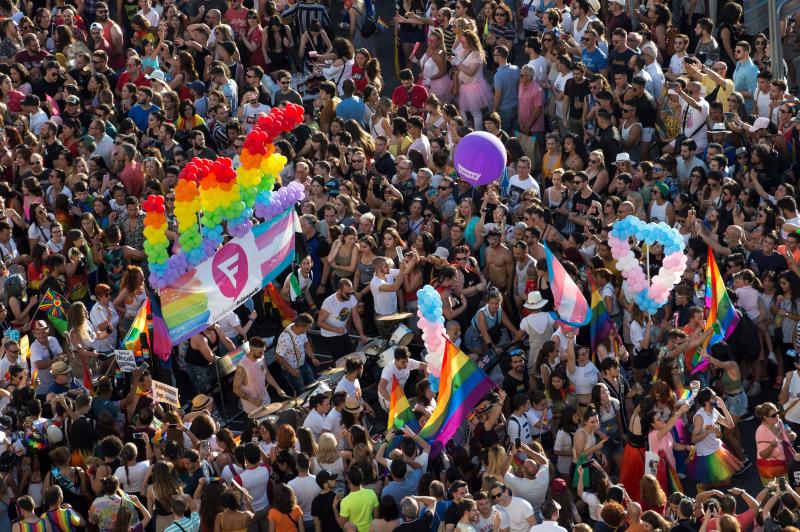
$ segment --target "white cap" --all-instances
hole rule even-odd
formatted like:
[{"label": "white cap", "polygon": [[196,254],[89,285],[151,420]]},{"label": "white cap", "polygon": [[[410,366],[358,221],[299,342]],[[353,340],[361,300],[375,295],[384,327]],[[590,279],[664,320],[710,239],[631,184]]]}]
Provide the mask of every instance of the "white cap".
[{"label": "white cap", "polygon": [[156,79],[161,81],[165,81],[165,74],[163,71],[156,69],[150,74],[145,76],[146,79],[151,79],[149,80]]},{"label": "white cap", "polygon": [[756,119],[752,125],[747,128],[749,132],[753,133],[761,129],[767,129],[770,124],[769,118],[764,117],[760,117]]}]

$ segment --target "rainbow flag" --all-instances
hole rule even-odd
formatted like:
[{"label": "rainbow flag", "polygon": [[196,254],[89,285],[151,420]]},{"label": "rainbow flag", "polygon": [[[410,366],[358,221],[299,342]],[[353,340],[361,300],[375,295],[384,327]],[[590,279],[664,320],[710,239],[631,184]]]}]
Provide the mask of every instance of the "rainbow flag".
[{"label": "rainbow flag", "polygon": [[88,390],[91,396],[94,396],[93,382],[92,381],[91,374],[87,365],[85,361],[81,360],[82,368],[82,383],[84,387]]},{"label": "rainbow flag", "polygon": [[[708,253],[706,276],[705,306],[709,311],[706,321],[705,331],[713,329],[714,333],[706,342],[703,347],[706,349],[718,342],[726,340],[738,325],[740,318],[728,296],[726,288],[711,248],[709,246]],[[708,362],[700,357],[700,350],[699,348],[692,358],[692,374],[701,371],[708,366]]]},{"label": "rainbow flag", "polygon": [[263,293],[263,302],[269,304],[280,314],[282,326],[286,327],[290,325],[296,317],[296,313],[286,301],[284,301],[275,285],[271,282],[265,286]]},{"label": "rainbow flag", "polygon": [[42,298],[39,309],[46,312],[46,316],[53,327],[64,337],[68,327],[66,309],[71,303],[61,295],[49,288]]},{"label": "rainbow flag", "polygon": [[152,345],[152,350],[162,361],[167,362],[171,356],[172,347],[168,329],[162,315],[160,303],[157,297],[151,295],[149,299],[151,307]]},{"label": "rainbow flag", "polygon": [[436,408],[418,435],[432,445],[431,457],[435,457],[454,434],[485,395],[495,387],[493,381],[474,362],[447,339],[445,339],[446,344],[442,366],[439,391]]},{"label": "rainbow flag", "polygon": [[593,281],[592,283],[591,310],[590,332],[591,334],[591,346],[593,357],[596,352],[597,346],[601,341],[607,338],[614,327],[604,303],[604,301]]},{"label": "rainbow flag", "polygon": [[134,319],[128,332],[122,342],[124,348],[133,351],[138,364],[143,357],[141,338],[142,333],[148,337],[147,320],[147,316],[149,312],[150,304],[148,297],[142,304]]},{"label": "rainbow flag", "polygon": [[592,312],[584,296],[576,284],[552,253],[548,246],[544,243],[549,280],[554,299],[553,304],[556,312],[550,312],[554,319],[570,328],[579,328],[589,323],[592,317]]},{"label": "rainbow flag", "polygon": [[405,426],[409,426],[415,432],[419,432],[419,425],[410,405],[396,376],[393,374],[388,417],[388,430],[397,429],[401,429]]}]

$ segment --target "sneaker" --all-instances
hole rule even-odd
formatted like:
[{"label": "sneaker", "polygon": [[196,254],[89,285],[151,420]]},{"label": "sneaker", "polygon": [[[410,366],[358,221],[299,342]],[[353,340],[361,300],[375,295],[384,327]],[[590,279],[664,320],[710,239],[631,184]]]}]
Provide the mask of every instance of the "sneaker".
[{"label": "sneaker", "polygon": [[761,392],[761,386],[759,382],[754,382],[750,388],[747,393],[747,396],[752,398],[758,396]]},{"label": "sneaker", "polygon": [[769,352],[768,357],[767,357],[769,362],[774,365],[777,365],[777,359],[774,353],[775,352]]}]

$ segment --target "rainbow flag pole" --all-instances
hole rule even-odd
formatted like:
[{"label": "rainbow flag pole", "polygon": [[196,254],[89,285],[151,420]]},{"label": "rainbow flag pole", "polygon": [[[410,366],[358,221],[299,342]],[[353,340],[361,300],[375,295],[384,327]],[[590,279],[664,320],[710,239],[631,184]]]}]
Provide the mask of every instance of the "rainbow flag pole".
[{"label": "rainbow flag pole", "polygon": [[485,395],[496,386],[484,371],[477,366],[472,360],[447,339],[445,339],[446,344],[442,367],[438,400],[434,411],[418,435],[432,445],[430,456],[435,457],[443,449],[446,442],[453,436],[464,421]]},{"label": "rainbow flag pole", "polygon": [[[718,342],[726,340],[739,324],[740,318],[728,296],[726,288],[711,248],[709,246],[706,273],[705,306],[709,311],[706,321],[705,332],[713,329],[714,333],[703,345],[703,350]],[[701,371],[709,364],[707,360],[702,359],[699,350],[694,355],[692,361],[692,374]]]}]

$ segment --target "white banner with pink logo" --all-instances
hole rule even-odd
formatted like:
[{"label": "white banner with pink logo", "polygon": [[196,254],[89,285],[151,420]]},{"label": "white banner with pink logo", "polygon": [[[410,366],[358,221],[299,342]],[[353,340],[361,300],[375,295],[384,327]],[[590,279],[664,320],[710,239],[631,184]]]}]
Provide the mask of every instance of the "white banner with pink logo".
[{"label": "white banner with pink logo", "polygon": [[186,273],[174,284],[159,291],[162,313],[173,345],[188,339],[236,308],[270,282],[293,262],[295,254],[295,232],[299,232],[299,221],[294,208],[290,207],[274,218],[255,226],[247,235],[231,239],[211,257]]}]

